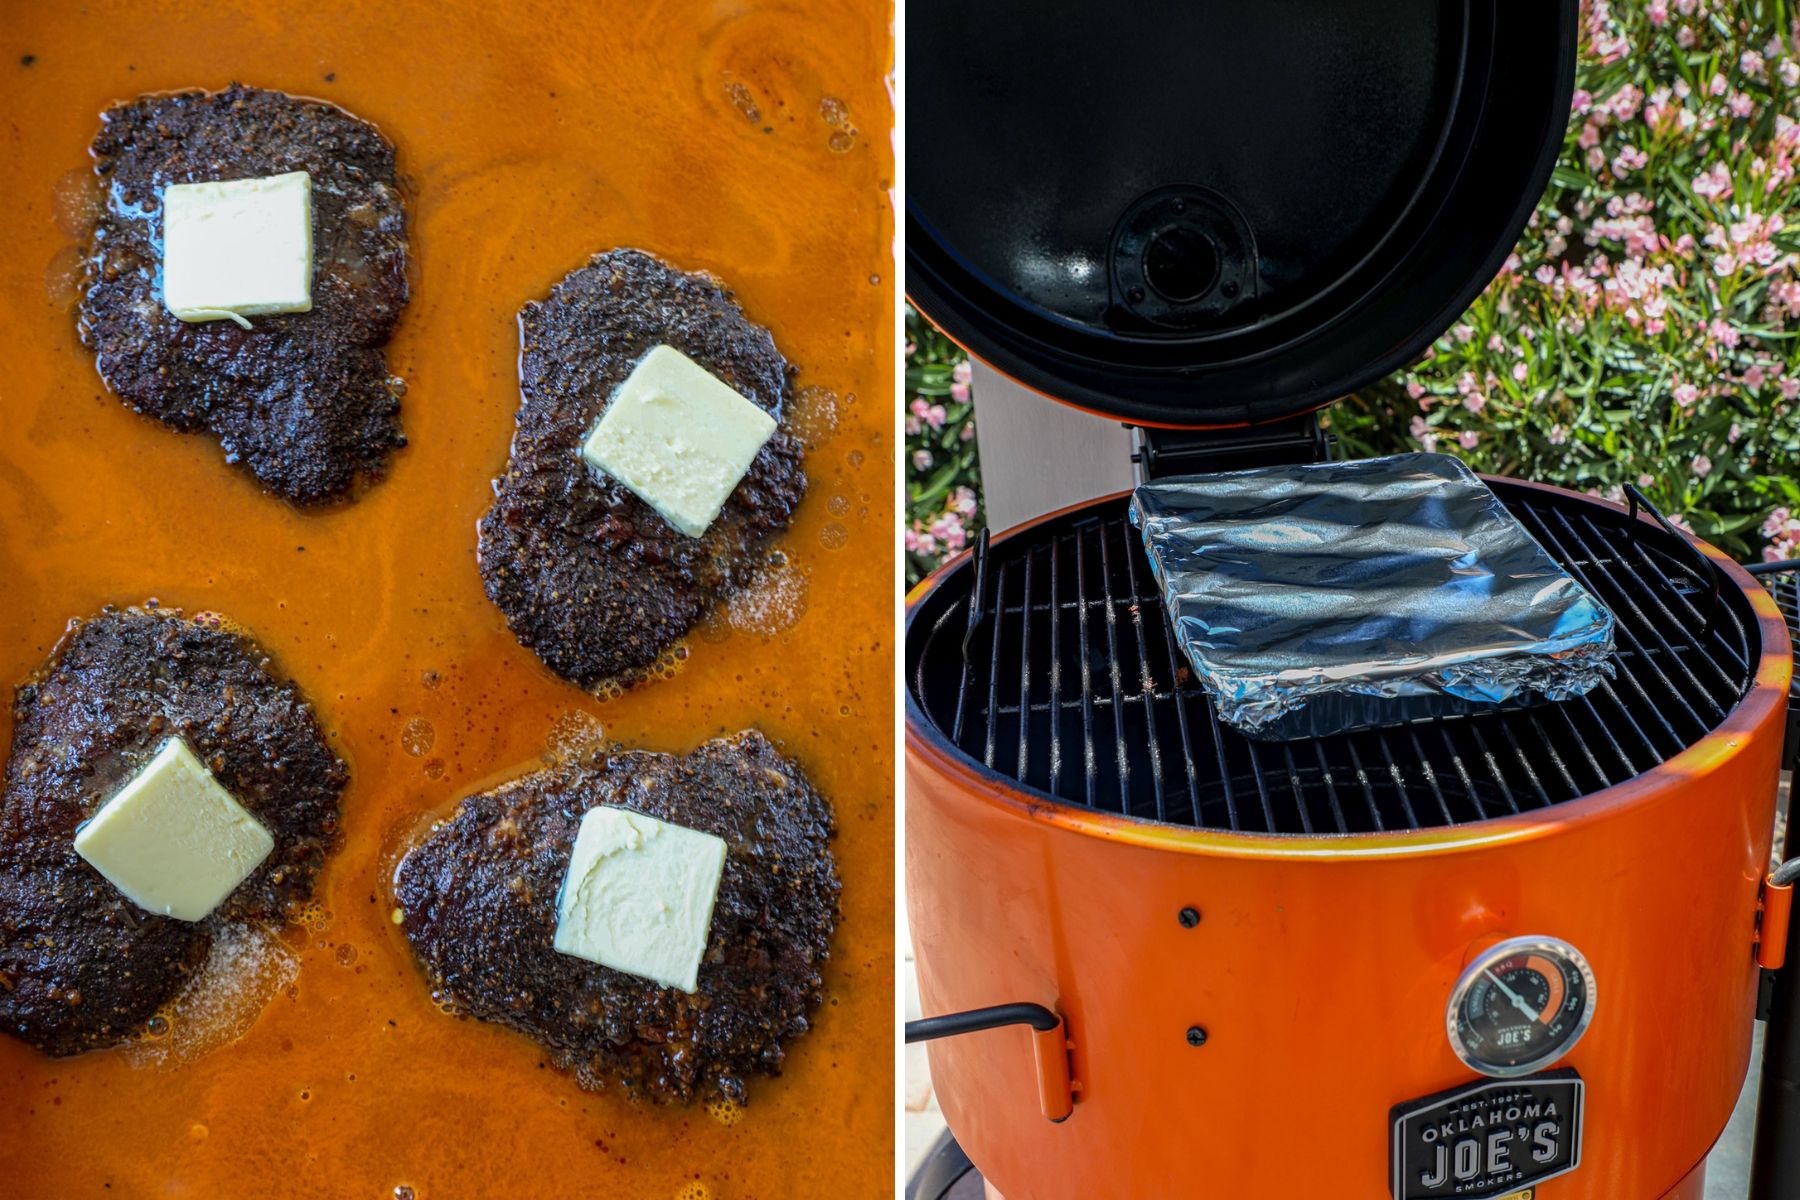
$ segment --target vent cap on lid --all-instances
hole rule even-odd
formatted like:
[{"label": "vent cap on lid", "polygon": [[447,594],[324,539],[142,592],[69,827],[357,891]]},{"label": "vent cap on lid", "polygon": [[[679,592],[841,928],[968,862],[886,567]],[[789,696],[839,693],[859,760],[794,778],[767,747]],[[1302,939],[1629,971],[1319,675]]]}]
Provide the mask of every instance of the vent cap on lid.
[{"label": "vent cap on lid", "polygon": [[1396,0],[1127,0],[1123,3],[923,0],[909,8],[907,291],[929,318],[981,359],[1051,397],[1131,423],[1188,428],[1236,425],[1290,417],[1317,408],[1406,364],[1447,328],[1500,269],[1548,180],[1566,129],[1575,68],[1576,1]]}]

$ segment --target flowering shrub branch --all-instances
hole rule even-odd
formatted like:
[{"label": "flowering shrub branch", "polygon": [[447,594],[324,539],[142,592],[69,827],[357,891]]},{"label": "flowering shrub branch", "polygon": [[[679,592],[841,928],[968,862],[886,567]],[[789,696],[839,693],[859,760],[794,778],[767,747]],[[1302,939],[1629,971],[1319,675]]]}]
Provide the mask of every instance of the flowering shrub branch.
[{"label": "flowering shrub branch", "polygon": [[907,409],[906,416],[907,526],[904,533],[909,587],[945,558],[967,546],[972,531],[980,528],[980,479],[970,387],[971,367],[965,354],[907,305]]},{"label": "flowering shrub branch", "polygon": [[1550,481],[1616,498],[1625,483],[1636,483],[1672,518],[1738,556],[1796,554],[1800,461],[1800,227],[1795,175],[1800,156],[1800,69],[1785,16],[1771,29],[1772,6],[1676,0],[1618,4],[1589,0],[1582,9],[1582,56],[1565,150],[1531,223],[1494,283],[1412,370],[1333,409],[1328,419],[1352,453],[1383,453],[1414,446],[1457,453],[1478,469]]}]

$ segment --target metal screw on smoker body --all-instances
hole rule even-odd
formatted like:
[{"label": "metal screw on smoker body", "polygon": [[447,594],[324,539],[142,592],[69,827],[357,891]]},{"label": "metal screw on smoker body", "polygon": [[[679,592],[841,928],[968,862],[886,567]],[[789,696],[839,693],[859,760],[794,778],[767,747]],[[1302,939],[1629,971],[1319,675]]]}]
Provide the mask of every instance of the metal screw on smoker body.
[{"label": "metal screw on smoker body", "polygon": [[1186,1038],[1189,1045],[1195,1047],[1200,1047],[1205,1045],[1208,1039],[1208,1035],[1205,1029],[1199,1026],[1194,1026],[1187,1029]]},{"label": "metal screw on smoker body", "polygon": [[1193,929],[1200,921],[1200,914],[1198,910],[1190,906],[1181,909],[1178,916],[1179,921],[1183,928]]}]

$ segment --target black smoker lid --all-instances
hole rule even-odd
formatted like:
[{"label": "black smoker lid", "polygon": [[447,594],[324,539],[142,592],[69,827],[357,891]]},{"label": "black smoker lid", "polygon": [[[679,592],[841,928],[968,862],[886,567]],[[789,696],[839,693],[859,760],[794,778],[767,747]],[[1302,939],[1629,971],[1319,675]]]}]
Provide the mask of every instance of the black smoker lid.
[{"label": "black smoker lid", "polygon": [[1199,428],[1281,419],[1317,408],[1406,364],[1450,325],[1500,268],[1548,180],[1567,125],[1576,50],[1577,0],[919,0],[908,8],[907,292],[950,337],[1009,375],[1058,399],[1132,423]]}]

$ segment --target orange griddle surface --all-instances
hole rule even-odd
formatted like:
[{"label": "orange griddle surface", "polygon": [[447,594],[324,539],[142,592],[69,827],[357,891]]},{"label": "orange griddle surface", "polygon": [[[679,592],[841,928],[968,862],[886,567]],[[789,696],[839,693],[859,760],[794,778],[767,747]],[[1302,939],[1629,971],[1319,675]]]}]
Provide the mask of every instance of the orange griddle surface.
[{"label": "orange griddle surface", "polygon": [[[891,1187],[892,608],[889,12],[883,3],[426,4],[92,3],[0,3],[0,184],[8,225],[0,247],[0,686],[7,694],[48,656],[68,620],[113,601],[217,609],[243,623],[311,696],[351,772],[341,848],[322,876],[320,920],[284,934],[299,971],[239,1040],[175,1069],[134,1066],[116,1051],[56,1062],[0,1035],[0,1191],[10,1197],[342,1197],[615,1196],[664,1200],[870,1196]],[[673,751],[754,724],[779,741],[837,806],[844,913],[815,1030],[792,1047],[784,1077],[754,1080],[740,1120],[581,1092],[518,1034],[440,1013],[391,920],[391,867],[406,839],[462,795],[533,766],[561,731],[595,724],[626,745]],[[93,203],[87,148],[107,103],[147,92],[237,81],[334,101],[378,125],[396,145],[409,205],[414,294],[387,355],[406,383],[403,449],[386,479],[356,503],[305,515],[265,496],[204,437],[177,434],[129,412],[103,389],[72,318],[84,206]],[[516,400],[516,310],[594,252],[623,244],[718,273],[800,369],[811,490],[783,544],[793,564],[764,595],[698,635],[675,676],[602,702],[556,680],[507,633],[475,572],[475,524],[506,457]]]}]

